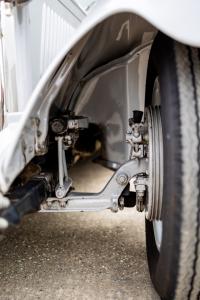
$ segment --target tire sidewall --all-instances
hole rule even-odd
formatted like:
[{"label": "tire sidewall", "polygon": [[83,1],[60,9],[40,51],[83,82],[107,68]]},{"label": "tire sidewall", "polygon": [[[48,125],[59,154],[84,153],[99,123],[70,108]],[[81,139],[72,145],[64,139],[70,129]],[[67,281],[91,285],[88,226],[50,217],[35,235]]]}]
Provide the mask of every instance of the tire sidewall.
[{"label": "tire sidewall", "polygon": [[181,126],[180,119],[180,109],[174,49],[175,45],[173,40],[167,37],[162,34],[158,34],[152,48],[150,56],[147,77],[146,100],[146,106],[151,105],[153,86],[156,78],[158,77],[160,86],[161,106],[161,114],[163,134],[164,156],[164,177],[163,198],[162,211],[163,231],[162,242],[160,252],[158,252],[155,241],[152,222],[146,220],[146,232],[147,254],[148,261],[151,278],[155,287],[162,299],[173,299],[176,286],[179,261],[181,217],[181,196],[182,192],[181,171],[181,141],[180,130]]}]

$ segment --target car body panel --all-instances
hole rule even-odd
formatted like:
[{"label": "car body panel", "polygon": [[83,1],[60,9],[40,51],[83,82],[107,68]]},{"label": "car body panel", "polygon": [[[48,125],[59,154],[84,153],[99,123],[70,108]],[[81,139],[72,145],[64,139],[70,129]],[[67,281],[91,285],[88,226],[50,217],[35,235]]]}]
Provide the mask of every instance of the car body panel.
[{"label": "car body panel", "polygon": [[[65,90],[69,91],[70,84],[73,80],[73,76],[74,66],[78,65],[81,53],[84,54],[84,48],[91,36],[102,22],[113,16],[120,14],[132,14],[148,23],[151,29],[149,32],[154,34],[159,30],[179,41],[192,46],[200,46],[200,37],[199,33],[200,23],[199,13],[200,9],[200,1],[194,0],[189,2],[184,0],[160,2],[159,0],[146,1],[148,0],[134,0],[130,1],[126,0],[122,1],[118,0],[108,0],[104,1],[99,1],[72,36],[68,42],[52,62],[38,83],[31,96],[27,101],[27,106],[17,123],[7,125],[12,126],[12,130],[4,129],[0,134],[1,145],[0,148],[0,189],[3,194],[7,191],[15,178],[30,160],[36,155],[41,155],[45,153],[45,141],[48,130],[48,123],[49,113],[51,106],[54,101],[59,105],[60,99],[55,100],[64,86]],[[122,42],[125,33],[126,37],[126,41],[129,41],[131,29],[129,19],[126,19],[120,26],[115,42]],[[147,66],[147,61],[146,59],[142,79],[140,89],[145,90],[145,77]],[[85,76],[87,72],[77,74],[76,80]],[[139,65],[134,70],[138,75]],[[144,44],[141,42],[140,45],[134,43],[134,47]],[[135,31],[136,37],[138,28],[136,26]],[[142,41],[143,31],[139,38]],[[10,135],[7,134],[5,130],[9,131]],[[101,48],[101,53],[105,50]],[[143,94],[143,103],[144,101],[144,92]]]}]

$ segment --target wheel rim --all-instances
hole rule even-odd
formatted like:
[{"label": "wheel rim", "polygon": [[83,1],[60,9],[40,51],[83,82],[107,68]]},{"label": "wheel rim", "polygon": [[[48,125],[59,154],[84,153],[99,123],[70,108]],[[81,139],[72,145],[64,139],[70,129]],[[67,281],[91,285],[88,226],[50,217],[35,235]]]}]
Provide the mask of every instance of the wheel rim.
[{"label": "wheel rim", "polygon": [[152,221],[153,225],[154,236],[156,244],[158,251],[160,251],[161,244],[162,242],[163,226],[161,218],[162,203],[163,193],[163,139],[161,118],[160,109],[160,91],[159,82],[156,78],[154,85],[153,93],[152,98],[152,105],[146,109],[146,115],[148,127],[148,133],[149,139],[148,144],[149,174],[149,182],[147,194],[146,209],[146,218],[151,221]]}]

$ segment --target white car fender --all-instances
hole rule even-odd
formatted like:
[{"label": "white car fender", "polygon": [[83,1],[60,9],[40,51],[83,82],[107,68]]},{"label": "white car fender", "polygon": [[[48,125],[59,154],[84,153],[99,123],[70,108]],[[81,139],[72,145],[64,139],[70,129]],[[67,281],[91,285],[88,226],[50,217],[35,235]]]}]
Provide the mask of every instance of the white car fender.
[{"label": "white car fender", "polygon": [[200,36],[199,32],[200,24],[200,20],[199,16],[200,10],[200,1],[196,0],[170,0],[166,1],[154,0],[107,0],[99,0],[94,8],[91,12],[89,16],[84,21],[81,26],[86,27],[90,29],[108,17],[112,15],[124,12],[128,12],[133,13],[140,16],[146,20],[158,29],[167,35],[178,41],[191,46],[200,47]]},{"label": "white car fender", "polygon": [[[38,83],[31,96],[20,120],[12,128],[10,134],[6,134],[3,130],[0,134],[0,191],[5,194],[16,177],[22,170],[25,166],[35,155],[35,141],[34,137],[35,127],[33,120],[38,119],[39,113],[42,109],[46,109],[46,114],[42,121],[43,125],[42,136],[44,140],[47,129],[49,108],[55,97],[56,93],[50,95],[46,88],[49,81],[52,75],[66,56],[71,50],[75,49],[75,58],[78,54],[78,44],[84,43],[83,37],[95,26],[110,16],[116,14],[123,12],[130,12],[140,16],[146,20],[158,29],[173,38],[183,43],[193,46],[200,47],[200,19],[199,15],[200,9],[200,0],[171,0],[166,1],[154,0],[100,0],[93,8],[72,37],[66,45],[52,62]],[[58,85],[62,83],[62,78],[58,77],[55,82],[55,90],[58,91]],[[70,72],[73,62],[69,59],[69,66],[65,72]],[[54,86],[51,86],[52,90],[54,90]],[[27,145],[30,146],[27,150]]]}]

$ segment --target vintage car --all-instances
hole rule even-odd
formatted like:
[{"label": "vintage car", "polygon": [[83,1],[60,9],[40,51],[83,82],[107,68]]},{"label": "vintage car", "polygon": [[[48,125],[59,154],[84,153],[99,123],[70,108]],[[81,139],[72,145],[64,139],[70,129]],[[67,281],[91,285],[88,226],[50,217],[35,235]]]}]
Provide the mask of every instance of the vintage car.
[{"label": "vintage car", "polygon": [[[166,1],[152,0],[114,0],[88,1],[89,10],[82,10],[75,1],[58,0],[1,0],[1,112],[0,153],[0,229],[4,230],[10,225],[18,224],[25,214],[35,211],[43,212],[96,211],[107,209],[116,212],[126,207],[136,207],[138,212],[144,212],[146,227],[146,246],[150,275],[155,288],[162,299],[200,299],[200,50],[200,0],[170,0]],[[85,156],[115,171],[101,193],[80,193],[73,189],[73,182],[68,173],[69,168]]]}]

